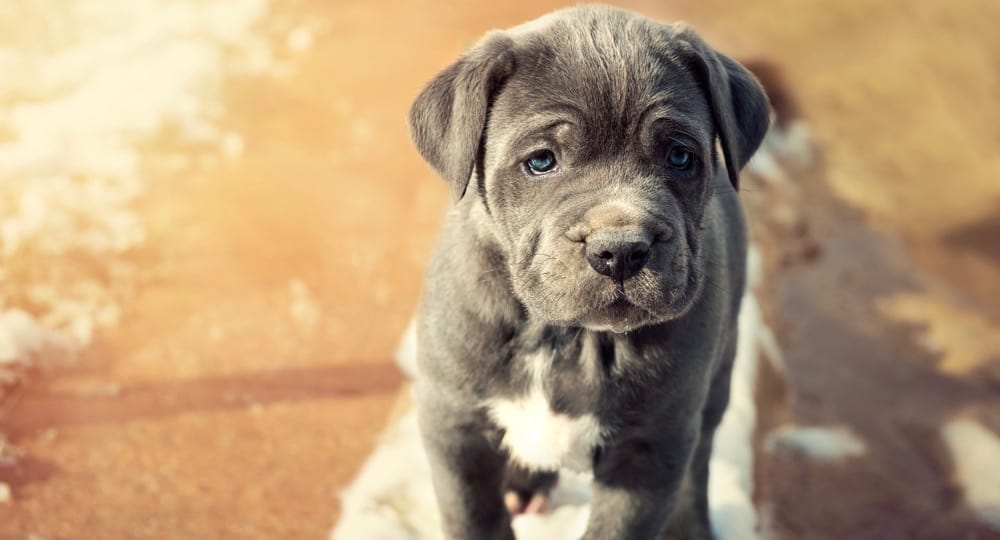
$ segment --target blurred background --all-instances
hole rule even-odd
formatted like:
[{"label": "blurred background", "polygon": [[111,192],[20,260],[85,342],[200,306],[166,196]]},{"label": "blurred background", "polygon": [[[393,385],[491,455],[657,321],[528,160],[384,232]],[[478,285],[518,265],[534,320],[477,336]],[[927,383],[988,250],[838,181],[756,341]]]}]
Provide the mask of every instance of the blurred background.
[{"label": "blurred background", "polygon": [[[340,514],[339,496],[377,442],[405,382],[391,357],[415,306],[427,255],[448,199],[445,188],[408,142],[405,113],[423,84],[489,29],[509,27],[564,5],[552,2],[173,0],[10,0],[0,3],[0,538],[314,538],[326,536]],[[1000,134],[1000,4],[996,0],[910,1],[673,0],[619,4],[659,19],[689,21],[718,48],[739,59],[762,62],[779,73],[792,100],[786,119],[811,134],[808,151],[783,155],[747,174],[742,193],[765,264],[761,298],[777,341],[758,381],[754,501],[764,530],[776,538],[992,538],[1000,535]]]}]

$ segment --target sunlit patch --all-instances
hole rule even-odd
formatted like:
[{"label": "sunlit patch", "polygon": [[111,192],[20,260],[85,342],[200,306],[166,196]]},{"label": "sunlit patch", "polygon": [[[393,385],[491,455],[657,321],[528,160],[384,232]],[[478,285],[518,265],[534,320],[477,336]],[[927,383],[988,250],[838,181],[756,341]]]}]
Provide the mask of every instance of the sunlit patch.
[{"label": "sunlit patch", "polygon": [[1000,350],[1000,321],[992,320],[982,313],[957,304],[944,297],[930,293],[922,294],[908,293],[881,300],[877,305],[883,314],[897,321],[922,326],[920,342],[929,350],[942,356],[938,368],[947,373],[957,375],[967,375],[996,361]]}]

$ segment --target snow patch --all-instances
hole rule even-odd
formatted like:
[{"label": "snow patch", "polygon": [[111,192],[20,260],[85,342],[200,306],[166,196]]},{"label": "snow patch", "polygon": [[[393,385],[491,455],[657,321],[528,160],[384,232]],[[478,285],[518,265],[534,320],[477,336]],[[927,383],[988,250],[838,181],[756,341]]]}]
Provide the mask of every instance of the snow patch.
[{"label": "snow patch", "polygon": [[768,451],[773,452],[779,449],[786,449],[800,453],[814,459],[825,461],[834,461],[851,457],[862,456],[866,451],[866,447],[863,441],[846,428],[840,427],[817,427],[783,426],[770,433],[765,442],[765,447]]},{"label": "snow patch", "polygon": [[783,164],[790,163],[803,168],[815,160],[814,139],[806,123],[801,121],[795,121],[784,129],[775,125],[769,130],[757,152],[752,156],[746,167],[747,171],[770,183],[786,188],[790,187],[791,181],[786,172]]},{"label": "snow patch", "polygon": [[0,312],[0,364],[13,362],[35,354],[55,338],[51,331],[39,325],[33,318],[23,311],[15,309]]},{"label": "snow patch", "polygon": [[710,519],[716,537],[720,539],[757,539],[757,516],[752,497],[754,461],[752,439],[756,421],[756,409],[754,400],[758,361],[764,326],[760,309],[755,296],[751,293],[746,293],[740,312],[737,352],[730,383],[730,402],[715,435],[710,461],[708,490]]},{"label": "snow patch", "polygon": [[416,377],[417,371],[417,336],[416,323],[415,319],[411,319],[403,335],[395,355],[396,363],[403,373],[412,379]]},{"label": "snow patch", "polygon": [[967,503],[982,522],[1000,533],[1000,469],[997,465],[1000,458],[1000,437],[976,421],[967,419],[957,419],[951,421],[941,428],[941,436],[951,453],[955,468],[955,479],[962,489]]},{"label": "snow patch", "polygon": [[[141,147],[165,128],[175,128],[182,141],[219,144],[227,155],[241,155],[242,140],[222,137],[215,125],[221,109],[218,103],[223,77],[241,57],[262,58],[268,46],[253,28],[266,13],[266,0],[227,0],[215,2],[150,0],[71,0],[52,13],[58,35],[39,35],[37,41],[0,49],[0,132],[0,282],[0,363],[26,359],[49,343],[72,350],[89,344],[95,328],[117,323],[116,294],[105,283],[128,284],[135,274],[123,254],[146,240],[142,220],[131,207],[150,182],[141,168]],[[11,307],[26,304],[33,306],[31,314]],[[100,272],[89,271],[83,261],[100,265]],[[0,17],[16,16],[16,10]]]},{"label": "snow patch", "polygon": [[385,540],[404,539],[435,539],[442,538],[436,504],[430,478],[430,468],[422,447],[415,412],[411,410],[384,433],[376,450],[363,466],[356,480],[342,495],[342,518],[330,537],[334,540],[350,540],[365,538]]}]

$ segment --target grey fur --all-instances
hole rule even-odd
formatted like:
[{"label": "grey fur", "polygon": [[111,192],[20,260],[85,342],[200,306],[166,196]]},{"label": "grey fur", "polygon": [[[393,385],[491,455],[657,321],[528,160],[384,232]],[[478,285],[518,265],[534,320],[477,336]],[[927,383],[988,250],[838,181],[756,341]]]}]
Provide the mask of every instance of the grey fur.
[{"label": "grey fur", "polygon": [[[744,286],[745,231],[736,191],[739,170],[756,150],[768,126],[768,103],[756,79],[737,63],[709,48],[692,30],[608,7],[588,6],[559,11],[531,24],[490,35],[431,82],[413,104],[410,119],[413,138],[420,152],[451,185],[455,201],[432,257],[419,313],[417,407],[447,537],[479,540],[514,538],[501,496],[508,458],[499,445],[502,434],[485,409],[489,400],[525,395],[531,380],[525,358],[542,350],[552,355],[543,384],[552,411],[574,417],[594,414],[606,432],[592,452],[593,495],[586,539],[709,537],[706,490],[712,436],[728,401],[729,374],[735,351],[737,314]],[[649,259],[636,275],[618,282],[595,271],[586,259],[588,240],[626,238],[649,246]],[[532,177],[524,161],[541,147],[553,150],[559,163],[556,172]],[[696,161],[687,171],[667,164],[666,156],[676,144],[690,150]]]}]

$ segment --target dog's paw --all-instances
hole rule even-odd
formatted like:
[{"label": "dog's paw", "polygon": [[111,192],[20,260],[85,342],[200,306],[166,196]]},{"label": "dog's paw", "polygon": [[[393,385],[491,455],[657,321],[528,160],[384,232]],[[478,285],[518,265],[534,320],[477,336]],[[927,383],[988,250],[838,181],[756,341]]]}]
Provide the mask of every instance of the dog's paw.
[{"label": "dog's paw", "polygon": [[505,505],[511,515],[526,514],[540,514],[548,511],[548,496],[538,492],[531,494],[526,501],[520,493],[513,491],[509,491],[505,493],[504,500]]},{"label": "dog's paw", "polygon": [[504,503],[511,515],[543,513],[548,509],[549,494],[558,482],[558,472],[546,471],[532,471],[516,465],[512,464],[508,466],[504,488]]}]

